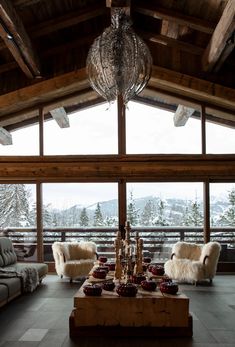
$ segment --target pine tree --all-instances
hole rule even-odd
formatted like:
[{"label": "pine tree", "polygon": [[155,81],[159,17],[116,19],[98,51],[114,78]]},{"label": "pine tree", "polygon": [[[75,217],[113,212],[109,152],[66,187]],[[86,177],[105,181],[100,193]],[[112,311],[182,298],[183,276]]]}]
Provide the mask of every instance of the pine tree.
[{"label": "pine tree", "polygon": [[203,222],[203,217],[202,213],[200,209],[200,205],[197,201],[193,201],[195,202],[192,202],[189,215],[189,225],[194,226],[202,226]]},{"label": "pine tree", "polygon": [[161,200],[160,200],[158,205],[157,208],[157,217],[154,222],[154,225],[159,226],[167,226],[168,224],[168,223],[165,217],[165,203]]},{"label": "pine tree", "polygon": [[100,204],[98,201],[96,209],[94,213],[94,226],[98,227],[103,226],[104,222],[103,221],[103,217],[101,211]]},{"label": "pine tree", "polygon": [[235,188],[233,188],[229,193],[228,195],[229,205],[227,209],[225,211],[220,217],[219,221],[219,225],[226,226],[235,226]]},{"label": "pine tree", "polygon": [[189,226],[191,225],[190,214],[189,207],[187,206],[186,205],[185,210],[182,216],[182,225],[185,226]]},{"label": "pine tree", "polygon": [[87,214],[86,208],[83,208],[80,214],[80,220],[79,222],[80,226],[87,227],[89,224],[89,218]]},{"label": "pine tree", "polygon": [[[46,205],[43,205],[43,226],[49,227],[53,226],[53,219],[52,214],[50,211],[50,204]],[[31,227],[35,227],[37,222],[36,218],[37,214],[36,207],[36,203],[33,203],[32,207],[29,213],[29,222]]]},{"label": "pine tree", "polygon": [[24,184],[6,184],[1,187],[0,194],[1,221],[1,227],[24,227],[30,225],[29,210],[29,205],[28,198],[29,200],[29,195]]},{"label": "pine tree", "polygon": [[141,224],[145,226],[151,226],[153,225],[153,221],[155,213],[155,206],[152,200],[148,200],[145,205],[143,211],[141,215]]},{"label": "pine tree", "polygon": [[133,194],[131,191],[129,197],[128,201],[129,201],[127,208],[127,219],[130,223],[130,225],[134,226],[138,225],[139,217],[139,211],[140,210],[136,209],[135,203],[133,198]]},{"label": "pine tree", "polygon": [[106,216],[105,220],[104,221],[104,225],[108,227],[115,227],[117,224],[115,218],[113,217]]}]

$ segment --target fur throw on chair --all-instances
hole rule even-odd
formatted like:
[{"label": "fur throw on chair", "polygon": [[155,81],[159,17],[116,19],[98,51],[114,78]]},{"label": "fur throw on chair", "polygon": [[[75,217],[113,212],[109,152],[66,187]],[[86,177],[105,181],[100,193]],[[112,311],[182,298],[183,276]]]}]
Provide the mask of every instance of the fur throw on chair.
[{"label": "fur throw on chair", "polygon": [[90,271],[94,265],[96,258],[96,252],[97,248],[95,243],[91,241],[82,241],[80,242],[54,242],[52,246],[53,254],[55,261],[55,266],[57,274],[62,277],[69,277],[71,280],[80,277],[87,276]]},{"label": "fur throw on chair", "polygon": [[182,242],[177,242],[172,249],[172,254],[171,259],[166,262],[164,266],[166,275],[173,279],[180,281],[187,282],[195,282],[200,281],[206,279],[212,280],[215,275],[216,271],[221,248],[220,244],[216,242],[210,242],[204,245],[200,245],[192,243]]}]

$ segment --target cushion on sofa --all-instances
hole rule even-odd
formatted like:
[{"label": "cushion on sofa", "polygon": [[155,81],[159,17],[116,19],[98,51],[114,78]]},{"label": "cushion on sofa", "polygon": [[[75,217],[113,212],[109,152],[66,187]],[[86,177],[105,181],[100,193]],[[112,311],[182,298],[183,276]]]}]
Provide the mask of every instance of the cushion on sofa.
[{"label": "cushion on sofa", "polygon": [[0,253],[0,267],[3,267],[4,266],[4,262],[2,257]]},{"label": "cushion on sofa", "polygon": [[[38,271],[39,279],[41,279],[46,276],[46,275],[48,272],[48,268],[47,264],[42,263],[38,263],[18,262],[8,267],[12,269],[13,267],[16,272],[20,272],[26,268],[34,268]],[[6,266],[5,268],[7,268]]]},{"label": "cushion on sofa", "polygon": [[0,241],[0,253],[3,260],[3,265],[1,266],[5,266],[10,265],[16,263],[17,259],[17,257],[12,244],[11,240],[5,237],[2,237]]},{"label": "cushion on sofa", "polygon": [[14,277],[10,278],[4,278],[6,279],[0,278],[0,283],[1,285],[5,285],[7,289],[8,293],[8,301],[12,299],[21,294],[21,292],[22,286],[21,279],[17,277]]},{"label": "cushion on sofa", "polygon": [[8,299],[8,290],[7,286],[0,284],[0,307],[7,303]]}]

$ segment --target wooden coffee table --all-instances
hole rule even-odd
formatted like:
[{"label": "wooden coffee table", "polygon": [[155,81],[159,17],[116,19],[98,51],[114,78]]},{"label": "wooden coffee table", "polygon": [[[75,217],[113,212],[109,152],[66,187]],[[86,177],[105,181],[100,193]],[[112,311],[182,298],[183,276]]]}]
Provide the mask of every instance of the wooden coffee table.
[{"label": "wooden coffee table", "polygon": [[74,308],[70,316],[70,335],[72,338],[78,336],[167,336],[192,336],[192,318],[189,312],[189,299],[182,292],[175,295],[162,294],[159,290],[152,292],[147,292],[139,288],[136,297],[119,297],[115,290],[111,292],[103,291],[100,297],[85,296],[82,285],[74,297]]}]

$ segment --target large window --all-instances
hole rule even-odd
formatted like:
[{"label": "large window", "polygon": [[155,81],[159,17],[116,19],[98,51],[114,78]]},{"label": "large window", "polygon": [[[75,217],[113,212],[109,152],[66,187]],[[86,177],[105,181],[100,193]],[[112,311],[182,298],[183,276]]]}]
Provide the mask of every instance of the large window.
[{"label": "large window", "polygon": [[[117,230],[118,226],[118,187],[116,183],[63,183],[49,184],[43,184],[43,200],[44,212],[43,216],[44,232],[44,256],[45,260],[53,260],[51,249],[51,244],[55,241],[69,241],[92,240],[97,244],[99,252],[106,250],[111,246],[113,252],[113,238],[115,234],[111,229]],[[98,228],[102,231],[97,231]]]},{"label": "large window", "polygon": [[140,236],[144,241],[144,252],[152,257],[160,261],[164,261],[169,258],[173,244],[178,241],[182,240],[194,242],[203,242],[203,236],[202,227],[203,223],[202,202],[202,183],[128,183],[127,188],[128,195],[127,198],[127,218],[130,222],[132,227],[140,230]]},{"label": "large window", "polygon": [[1,145],[0,143],[0,155],[14,156],[22,155],[20,156],[27,155],[39,155],[39,128],[38,124],[36,125],[30,126],[20,129],[14,130],[16,131],[11,131],[12,139],[12,145]]},{"label": "large window", "polygon": [[43,184],[44,216],[44,226],[47,227],[51,226],[56,227],[103,227],[108,226],[116,227],[118,224],[117,183],[59,183],[47,184]]},{"label": "large window", "polygon": [[0,184],[0,230],[2,235],[11,238],[13,242],[17,256],[20,261],[37,261],[37,245],[36,222],[36,189],[35,185],[17,184]]},{"label": "large window", "polygon": [[235,183],[214,183],[210,185],[210,205],[211,227],[211,240],[220,242],[222,246],[221,259],[223,261],[235,262]]},{"label": "large window", "polygon": [[117,114],[115,105],[111,105],[109,109],[107,104],[102,104],[102,105],[94,107],[68,115],[70,124],[70,127],[66,128],[60,128],[54,120],[44,122],[44,151],[46,155],[67,155],[72,154],[76,155],[95,154],[117,154]]},{"label": "large window", "polygon": [[185,126],[175,127],[173,119],[174,113],[166,111],[153,107],[132,102],[129,102],[126,114],[126,144],[128,154],[148,154],[169,153],[173,154],[186,153],[201,153],[201,121],[190,117]]},{"label": "large window", "polygon": [[202,183],[127,183],[127,190],[128,194],[127,199],[127,215],[132,225],[139,226],[154,226],[158,227],[171,226],[179,226],[202,227],[203,223],[202,202]]},{"label": "large window", "polygon": [[208,153],[223,154],[235,153],[235,129],[230,127],[219,124],[214,124],[210,122],[206,121],[206,152]]}]

